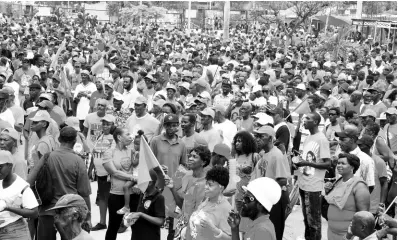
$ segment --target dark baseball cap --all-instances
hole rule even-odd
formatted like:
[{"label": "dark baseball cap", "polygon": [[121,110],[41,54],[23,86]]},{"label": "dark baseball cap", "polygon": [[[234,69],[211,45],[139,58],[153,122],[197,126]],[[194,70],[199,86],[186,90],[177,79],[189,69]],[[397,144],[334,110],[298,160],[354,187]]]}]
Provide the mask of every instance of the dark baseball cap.
[{"label": "dark baseball cap", "polygon": [[353,125],[347,125],[343,131],[341,132],[337,132],[336,131],[335,136],[340,137],[347,138],[351,138],[358,139],[359,135],[359,131],[357,127]]},{"label": "dark baseball cap", "polygon": [[371,137],[371,136],[365,134],[363,135],[362,136],[362,137],[358,139],[357,144],[359,145],[363,144],[369,147],[369,148],[373,146],[374,142],[372,138]]},{"label": "dark baseball cap", "polygon": [[87,207],[85,200],[79,195],[75,194],[65,194],[58,200],[54,207],[47,210],[48,211],[58,209],[73,207]]},{"label": "dark baseball cap", "polygon": [[179,119],[177,115],[173,114],[168,114],[170,115],[166,115],[164,119],[164,123],[166,124],[167,123],[179,123]]}]

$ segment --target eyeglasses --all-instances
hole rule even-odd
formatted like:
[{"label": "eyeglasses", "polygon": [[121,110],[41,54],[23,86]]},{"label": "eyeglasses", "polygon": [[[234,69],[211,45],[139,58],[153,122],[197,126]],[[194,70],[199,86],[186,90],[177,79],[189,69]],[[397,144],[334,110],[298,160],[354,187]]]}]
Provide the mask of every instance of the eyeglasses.
[{"label": "eyeglasses", "polygon": [[329,116],[334,116],[338,114],[330,113],[329,112]]},{"label": "eyeglasses", "polygon": [[248,203],[255,201],[255,198],[252,196],[247,195],[243,197],[243,202]]}]

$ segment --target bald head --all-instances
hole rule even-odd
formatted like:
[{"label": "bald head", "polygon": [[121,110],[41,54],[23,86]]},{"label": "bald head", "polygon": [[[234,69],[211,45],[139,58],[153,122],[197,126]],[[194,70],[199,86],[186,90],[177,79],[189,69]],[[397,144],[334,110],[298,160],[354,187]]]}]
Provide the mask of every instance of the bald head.
[{"label": "bald head", "polygon": [[375,223],[375,219],[372,213],[371,213],[367,211],[360,211],[355,214],[352,221],[352,234],[363,239],[367,237],[372,234],[375,230],[374,231]]}]

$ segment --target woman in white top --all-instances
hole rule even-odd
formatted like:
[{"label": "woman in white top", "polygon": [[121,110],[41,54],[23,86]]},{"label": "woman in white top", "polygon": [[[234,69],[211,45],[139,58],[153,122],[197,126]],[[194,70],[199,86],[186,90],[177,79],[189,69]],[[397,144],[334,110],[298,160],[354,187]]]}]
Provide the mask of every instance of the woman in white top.
[{"label": "woman in white top", "polygon": [[0,149],[0,239],[8,239],[29,240],[31,239],[27,223],[23,218],[36,218],[38,215],[38,203],[35,196],[28,183],[20,177],[13,173],[12,169],[13,167],[13,158],[11,153]]}]

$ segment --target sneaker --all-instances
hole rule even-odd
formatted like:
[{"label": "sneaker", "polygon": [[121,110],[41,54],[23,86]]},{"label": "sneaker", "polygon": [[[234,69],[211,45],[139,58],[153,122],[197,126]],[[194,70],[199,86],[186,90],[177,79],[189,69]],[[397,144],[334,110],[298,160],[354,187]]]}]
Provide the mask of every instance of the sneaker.
[{"label": "sneaker", "polygon": [[119,228],[118,231],[118,233],[124,233],[126,231],[127,227],[122,224]]},{"label": "sneaker", "polygon": [[91,231],[95,231],[107,229],[107,228],[106,224],[104,224],[98,223],[97,225],[92,228],[91,227]]},{"label": "sneaker", "polygon": [[125,207],[124,207],[116,212],[118,213],[116,214],[124,215],[130,213],[130,209]]}]

